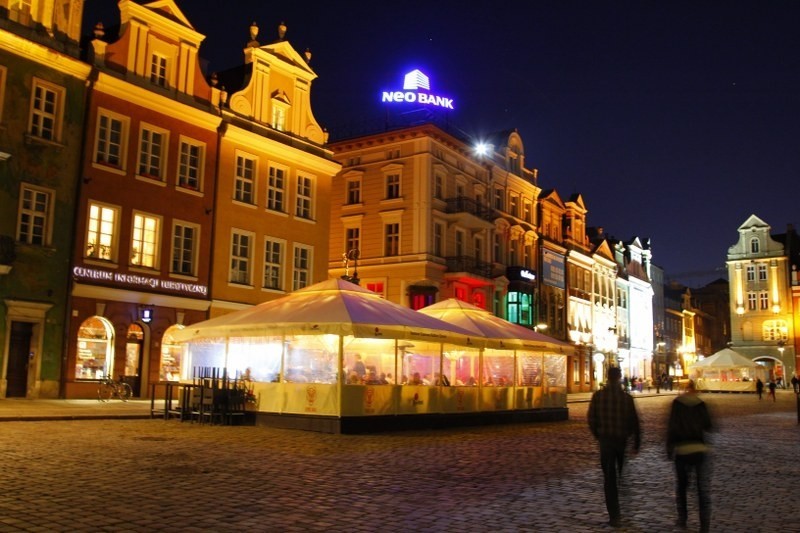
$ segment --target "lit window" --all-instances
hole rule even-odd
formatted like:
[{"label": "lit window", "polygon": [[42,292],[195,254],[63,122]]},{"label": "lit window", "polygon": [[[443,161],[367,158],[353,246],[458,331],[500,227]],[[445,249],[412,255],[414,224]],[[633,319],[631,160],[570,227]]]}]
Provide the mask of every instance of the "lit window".
[{"label": "lit window", "polygon": [[250,270],[253,239],[253,235],[235,231],[232,234],[231,254],[230,281],[233,283],[246,285],[250,285]]},{"label": "lit window", "polygon": [[352,228],[347,228],[345,238],[345,248],[344,253],[348,253],[352,250],[360,250],[360,228],[356,227]]},{"label": "lit window", "polygon": [[158,180],[163,180],[163,170],[165,163],[165,151],[167,144],[166,134],[167,133],[143,126],[141,131],[138,173],[141,176]]},{"label": "lit window", "polygon": [[175,222],[173,229],[172,256],[172,265],[171,269],[172,273],[190,276],[196,276],[197,247],[199,234],[199,230],[197,226],[181,222]]},{"label": "lit window", "polygon": [[296,207],[295,213],[297,217],[310,220],[312,217],[312,205],[313,183],[312,178],[304,176],[297,176]]},{"label": "lit window", "polygon": [[234,200],[240,202],[248,204],[254,204],[255,175],[256,173],[256,160],[252,158],[240,155],[237,155],[236,162],[236,170],[234,189]]},{"label": "lit window", "polygon": [[140,213],[135,213],[133,220],[131,254],[131,264],[137,266],[152,268],[156,268],[157,264],[160,236],[160,223],[159,219],[153,216]]},{"label": "lit window", "polygon": [[17,238],[19,242],[36,245],[42,245],[49,244],[49,226],[52,206],[51,197],[53,193],[23,184],[21,192]]},{"label": "lit window", "polygon": [[274,129],[281,131],[285,131],[286,127],[286,119],[287,111],[286,106],[279,103],[273,100],[272,104],[272,119],[271,124]]},{"label": "lit window", "polygon": [[753,292],[749,292],[748,295],[748,309],[751,310],[756,310],[757,308],[757,294]]},{"label": "lit window", "polygon": [[385,298],[385,286],[384,282],[365,282],[365,288],[379,295],[383,298]]},{"label": "lit window", "polygon": [[301,289],[309,285],[311,281],[311,249],[308,247],[300,245],[295,245],[294,248],[293,275],[293,290]]},{"label": "lit window", "polygon": [[158,54],[152,54],[151,58],[150,79],[151,82],[161,87],[167,87],[167,58]]},{"label": "lit window", "polygon": [[347,180],[347,205],[358,204],[361,202],[361,182],[360,178],[358,179],[351,179]]},{"label": "lit window", "polygon": [[283,243],[278,240],[267,238],[265,242],[264,277],[263,287],[267,289],[282,290],[282,269]]},{"label": "lit window", "polygon": [[87,236],[85,252],[85,257],[94,259],[109,260],[113,259],[116,246],[118,218],[118,208],[93,203],[89,205],[89,214],[87,228]]},{"label": "lit window", "polygon": [[396,199],[400,197],[400,174],[390,174],[386,176],[386,184],[385,199]]},{"label": "lit window", "polygon": [[199,191],[201,184],[204,148],[202,144],[187,140],[181,140],[180,145],[180,149],[178,171],[178,186],[184,188]]},{"label": "lit window", "polygon": [[762,340],[772,341],[787,340],[788,338],[788,326],[786,320],[767,320],[763,322],[762,331]]},{"label": "lit window", "polygon": [[123,168],[124,164],[124,148],[127,135],[128,122],[127,117],[118,116],[102,110],[98,116],[98,120],[96,138],[95,157],[94,162],[119,168]]},{"label": "lit window", "polygon": [[279,212],[284,212],[285,170],[270,165],[269,172],[267,206],[268,209]]},{"label": "lit window", "polygon": [[47,84],[39,80],[34,79],[33,86],[29,130],[30,135],[49,141],[58,141],[60,136],[62,105],[64,89],[53,85]]},{"label": "lit window", "polygon": [[385,241],[384,256],[398,256],[400,252],[400,227],[399,223],[391,223],[384,226]]},{"label": "lit window", "polygon": [[765,310],[769,309],[769,296],[768,292],[764,291],[763,291],[759,293],[760,310]]}]

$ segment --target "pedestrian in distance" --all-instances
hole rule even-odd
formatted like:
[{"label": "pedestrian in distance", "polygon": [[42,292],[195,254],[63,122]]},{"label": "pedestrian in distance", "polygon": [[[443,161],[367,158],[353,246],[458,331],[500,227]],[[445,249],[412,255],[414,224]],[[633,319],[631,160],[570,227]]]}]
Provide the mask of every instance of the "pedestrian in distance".
[{"label": "pedestrian in distance", "polygon": [[758,397],[759,400],[762,400],[762,396],[764,387],[763,381],[759,378],[757,378],[756,383],[756,390]]},{"label": "pedestrian in distance", "polygon": [[776,383],[774,379],[771,379],[768,385],[769,393],[767,395],[772,397],[774,403],[776,400]]},{"label": "pedestrian in distance", "polygon": [[800,380],[797,375],[793,375],[791,381],[793,388],[794,393],[796,394],[800,393]]},{"label": "pedestrian in distance", "polygon": [[587,415],[589,428],[599,445],[601,466],[604,478],[604,496],[610,524],[613,528],[622,526],[618,489],[618,481],[622,474],[626,450],[629,439],[633,439],[633,453],[638,453],[640,447],[641,437],[639,418],[632,397],[621,387],[621,369],[611,366],[608,371],[606,387],[593,393]]},{"label": "pedestrian in distance", "polygon": [[677,525],[682,528],[686,528],[688,520],[687,501],[687,491],[691,474],[694,473],[696,483],[701,533],[709,532],[711,515],[710,482],[709,469],[710,471],[709,445],[707,441],[707,433],[713,430],[712,420],[708,407],[697,394],[694,382],[689,380],[685,392],[673,400],[667,427],[666,451],[668,459],[674,460],[676,479],[676,502],[678,518]]}]

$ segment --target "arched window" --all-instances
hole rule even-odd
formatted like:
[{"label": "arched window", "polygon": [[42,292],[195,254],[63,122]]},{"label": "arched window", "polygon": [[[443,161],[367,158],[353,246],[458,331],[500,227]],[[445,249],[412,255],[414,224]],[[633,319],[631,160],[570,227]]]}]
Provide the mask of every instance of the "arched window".
[{"label": "arched window", "polygon": [[173,333],[184,328],[184,325],[173,325],[165,331],[161,344],[161,356],[159,368],[159,381],[177,381],[181,379],[183,346],[176,343],[173,337]]},{"label": "arched window", "polygon": [[88,319],[81,324],[78,333],[75,372],[75,379],[100,379],[113,374],[114,351],[113,347],[114,329],[106,319],[95,316]]},{"label": "arched window", "polygon": [[750,242],[750,249],[751,253],[759,253],[760,246],[759,239],[757,238],[752,238]]}]

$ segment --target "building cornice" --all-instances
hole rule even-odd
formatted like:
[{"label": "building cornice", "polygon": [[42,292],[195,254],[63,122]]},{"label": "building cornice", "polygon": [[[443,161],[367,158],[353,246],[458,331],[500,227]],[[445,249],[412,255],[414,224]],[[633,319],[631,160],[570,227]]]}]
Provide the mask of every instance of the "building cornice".
[{"label": "building cornice", "polygon": [[28,40],[5,30],[0,30],[0,50],[15,54],[28,59],[49,68],[82,80],[88,79],[91,70],[91,66],[75,58],[45,46]]}]

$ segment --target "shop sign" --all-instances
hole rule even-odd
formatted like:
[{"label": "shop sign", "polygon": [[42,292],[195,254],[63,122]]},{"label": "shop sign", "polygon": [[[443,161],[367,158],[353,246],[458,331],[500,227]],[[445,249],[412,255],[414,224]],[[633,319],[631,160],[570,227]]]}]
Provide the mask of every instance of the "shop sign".
[{"label": "shop sign", "polygon": [[207,296],[208,290],[207,286],[189,283],[180,281],[168,280],[137,274],[133,274],[121,273],[107,270],[82,267],[73,267],[73,274],[77,279],[97,281],[105,281],[130,286],[146,287],[155,290],[161,289]]},{"label": "shop sign", "polygon": [[403,87],[403,91],[382,91],[382,102],[387,103],[416,103],[454,110],[453,99],[436,95],[424,91],[430,91],[430,84],[429,77],[417,69],[405,75]]},{"label": "shop sign", "polygon": [[565,288],[565,273],[564,256],[547,250],[543,250],[542,263],[542,282],[548,285],[563,289]]}]

